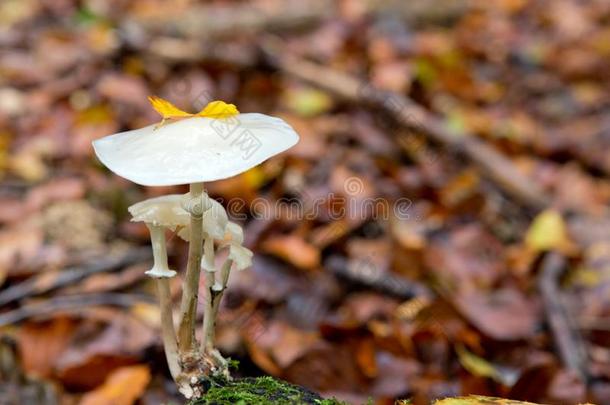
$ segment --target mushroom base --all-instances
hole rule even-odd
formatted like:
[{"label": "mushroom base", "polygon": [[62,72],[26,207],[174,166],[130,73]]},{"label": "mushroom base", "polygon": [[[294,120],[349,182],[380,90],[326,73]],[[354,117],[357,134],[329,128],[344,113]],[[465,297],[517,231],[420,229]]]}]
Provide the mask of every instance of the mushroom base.
[{"label": "mushroom base", "polygon": [[181,361],[181,366],[182,372],[177,379],[179,390],[187,399],[194,399],[201,398],[207,391],[211,385],[223,383],[224,384],[232,380],[229,371],[229,361],[223,358],[221,354],[216,349],[212,349],[203,354],[198,351],[192,351],[182,356]]}]

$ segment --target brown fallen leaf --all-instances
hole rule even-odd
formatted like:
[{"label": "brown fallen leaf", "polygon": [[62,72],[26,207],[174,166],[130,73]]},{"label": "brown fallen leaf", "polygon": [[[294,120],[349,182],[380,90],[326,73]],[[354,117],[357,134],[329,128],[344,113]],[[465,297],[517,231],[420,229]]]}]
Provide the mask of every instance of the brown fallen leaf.
[{"label": "brown fallen leaf", "polygon": [[84,395],[79,405],[132,405],[143,393],[150,380],[151,376],[148,366],[139,365],[123,367],[114,371],[99,388]]},{"label": "brown fallen leaf", "polygon": [[540,309],[536,302],[525,297],[520,291],[510,288],[502,288],[490,293],[484,293],[474,292],[462,295],[454,299],[457,309],[475,326],[490,337],[499,340],[513,340],[531,337],[541,321]]},{"label": "brown fallen leaf", "polygon": [[295,235],[284,235],[282,236],[273,236],[263,242],[261,249],[266,252],[281,258],[292,264],[298,268],[306,270],[312,270],[316,268],[320,265],[320,251],[300,237]]},{"label": "brown fallen leaf", "polygon": [[76,324],[71,320],[64,317],[60,317],[47,322],[33,322],[25,324],[19,331],[19,351],[24,371],[28,374],[40,377],[49,377],[52,373],[58,358],[65,349],[73,337]]},{"label": "brown fallen leaf", "polygon": [[159,337],[158,333],[138,319],[119,310],[108,308],[99,308],[87,312],[87,322],[81,323],[76,339],[57,362],[57,375],[64,385],[76,389],[84,390],[93,388],[101,384],[115,369],[136,364],[146,349],[158,343]]}]

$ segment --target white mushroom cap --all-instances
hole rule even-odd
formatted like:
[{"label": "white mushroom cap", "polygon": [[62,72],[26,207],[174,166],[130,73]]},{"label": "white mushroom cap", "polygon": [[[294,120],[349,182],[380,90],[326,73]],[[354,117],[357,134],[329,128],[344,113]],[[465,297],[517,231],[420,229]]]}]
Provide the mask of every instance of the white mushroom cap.
[{"label": "white mushroom cap", "polygon": [[211,208],[204,212],[202,217],[204,233],[215,239],[222,239],[225,235],[227,224],[229,223],[227,213],[220,203],[215,200],[211,199],[212,204]]},{"label": "white mushroom cap", "polygon": [[251,266],[252,262],[253,252],[246,248],[240,245],[236,244],[231,244],[229,249],[229,257],[235,264],[237,270],[242,270],[247,268]]},{"label": "white mushroom cap", "polygon": [[296,144],[299,138],[296,132],[282,119],[257,113],[247,113],[219,119],[197,117],[185,119],[158,127],[153,125],[104,137],[93,142],[94,150],[101,162],[116,174],[139,184],[149,186],[175,185],[211,181],[227,178],[241,173]]},{"label": "white mushroom cap", "polygon": [[[211,203],[211,207],[205,211],[202,216],[203,229],[204,235],[211,237],[213,239],[223,239],[225,233],[225,229],[228,223],[228,217],[226,212],[222,205],[217,201],[208,197],[206,200]],[[186,227],[179,231],[178,236],[186,241],[189,241],[190,235],[190,231],[188,227]],[[189,222],[186,226],[190,226]]]},{"label": "white mushroom cap", "polygon": [[242,227],[237,224],[232,222],[228,222],[226,226],[226,232],[225,239],[229,238],[229,243],[242,245],[244,240],[243,230]]},{"label": "white mushroom cap", "polygon": [[182,208],[182,204],[183,195],[173,194],[148,199],[137,203],[129,207],[128,210],[132,216],[132,222],[143,222],[157,226],[162,226],[174,231],[179,227],[183,227],[188,225],[190,220],[190,214]]}]

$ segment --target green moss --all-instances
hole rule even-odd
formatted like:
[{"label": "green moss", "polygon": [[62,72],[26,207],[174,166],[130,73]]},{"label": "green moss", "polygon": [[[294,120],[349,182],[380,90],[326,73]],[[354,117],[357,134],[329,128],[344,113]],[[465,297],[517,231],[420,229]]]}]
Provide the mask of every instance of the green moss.
[{"label": "green moss", "polygon": [[324,399],[312,392],[300,387],[266,376],[265,377],[241,379],[225,383],[225,385],[214,386],[209,389],[203,398],[192,402],[188,405],[283,405],[304,405],[308,404],[317,405],[348,405],[335,399]]}]

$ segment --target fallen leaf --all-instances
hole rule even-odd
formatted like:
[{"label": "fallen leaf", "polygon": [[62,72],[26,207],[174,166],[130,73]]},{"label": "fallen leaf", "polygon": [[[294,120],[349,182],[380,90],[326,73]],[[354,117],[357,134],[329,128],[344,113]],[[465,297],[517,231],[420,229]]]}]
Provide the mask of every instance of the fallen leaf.
[{"label": "fallen leaf", "polygon": [[463,367],[472,374],[476,376],[491,378],[496,379],[498,375],[498,373],[493,365],[483,358],[480,357],[469,351],[462,345],[458,344],[456,347],[456,351],[458,355],[458,358]]},{"label": "fallen leaf", "polygon": [[19,350],[23,367],[26,373],[40,377],[49,377],[53,372],[57,359],[66,348],[70,342],[74,334],[75,328],[75,323],[69,319],[64,317],[60,317],[47,322],[34,323],[32,322],[25,324],[19,331],[18,339],[19,343]]},{"label": "fallen leaf", "polygon": [[260,248],[266,252],[281,258],[301,269],[310,270],[317,268],[320,264],[320,251],[300,237],[295,235],[282,235],[278,236],[273,236],[265,240]]},{"label": "fallen leaf", "polygon": [[526,402],[507,399],[474,395],[469,395],[471,396],[465,397],[446,398],[444,399],[435,401],[433,405],[538,405],[531,402]]},{"label": "fallen leaf", "polygon": [[151,375],[148,366],[140,365],[119,368],[111,373],[102,386],[95,390],[90,392],[83,396],[80,405],[132,405],[143,393],[151,379]]},{"label": "fallen leaf", "polygon": [[534,301],[527,299],[520,291],[510,288],[503,288],[490,293],[474,292],[462,295],[454,299],[458,309],[470,322],[484,333],[492,338],[499,340],[513,340],[529,338],[533,335],[537,328],[541,319],[540,309]]},{"label": "fallen leaf", "polygon": [[565,223],[560,213],[555,210],[546,210],[536,216],[527,232],[525,239],[525,243],[527,247],[535,251],[544,251],[556,249],[561,250],[566,248],[569,242]]}]

